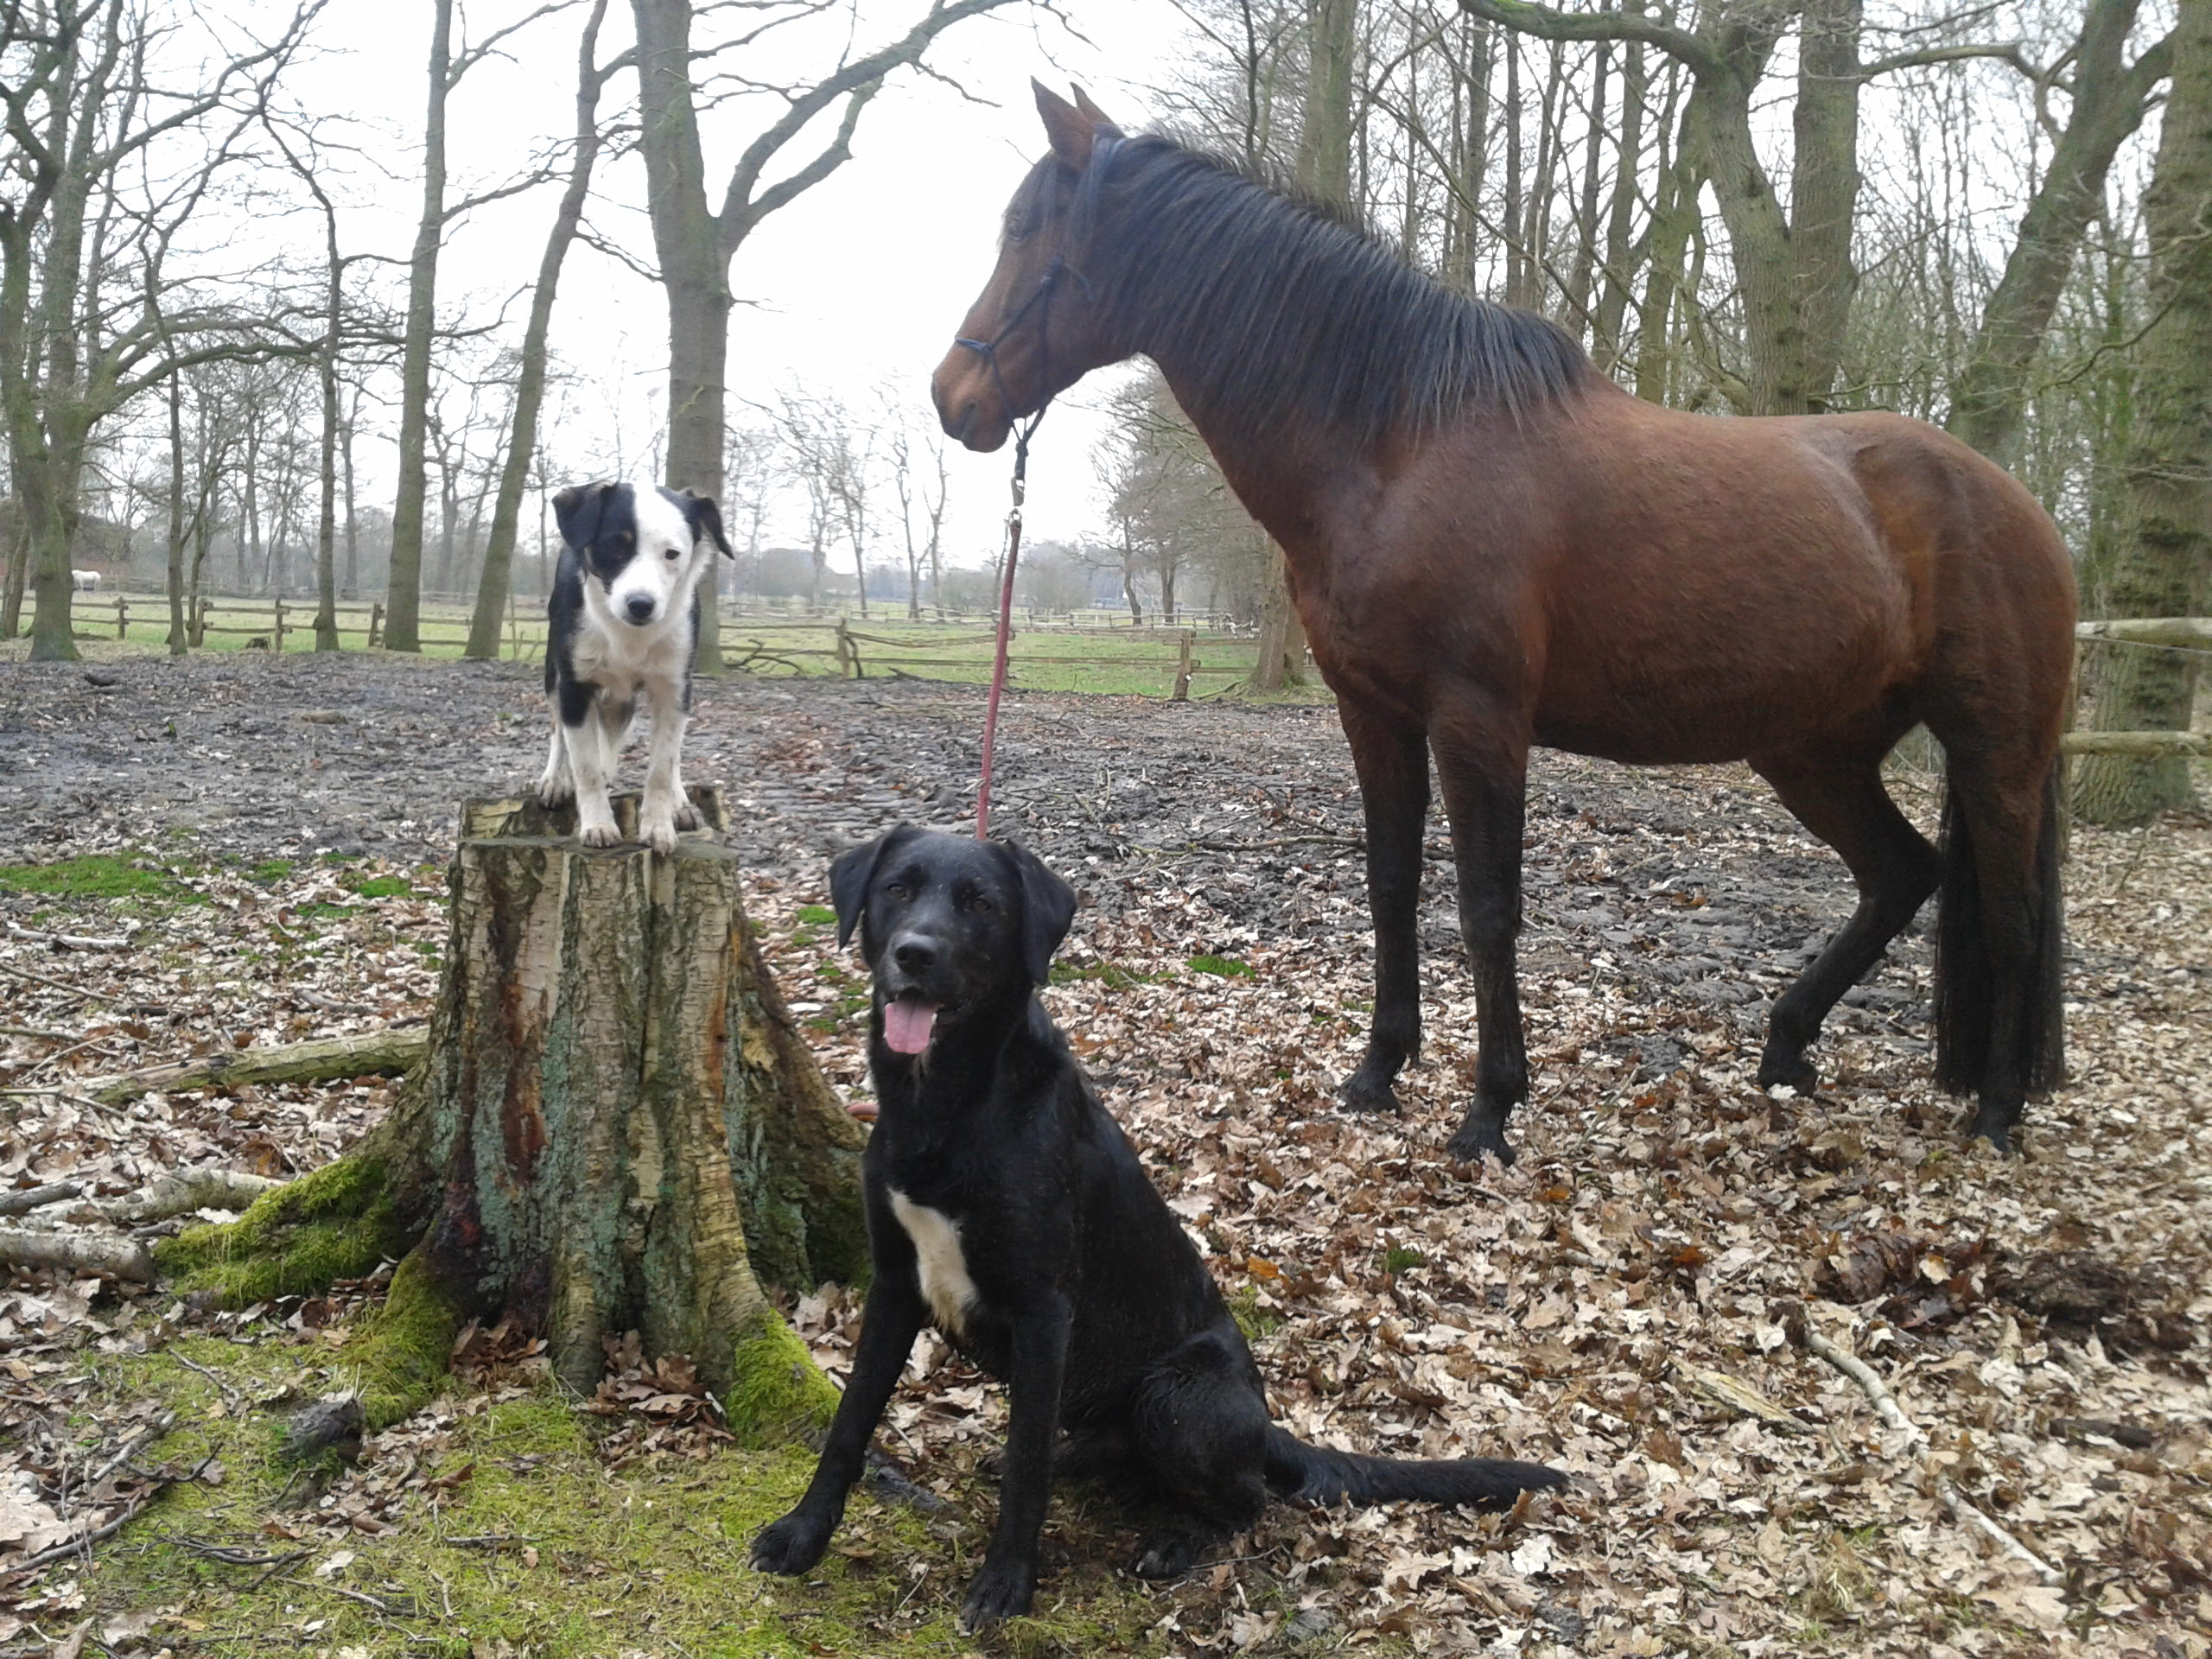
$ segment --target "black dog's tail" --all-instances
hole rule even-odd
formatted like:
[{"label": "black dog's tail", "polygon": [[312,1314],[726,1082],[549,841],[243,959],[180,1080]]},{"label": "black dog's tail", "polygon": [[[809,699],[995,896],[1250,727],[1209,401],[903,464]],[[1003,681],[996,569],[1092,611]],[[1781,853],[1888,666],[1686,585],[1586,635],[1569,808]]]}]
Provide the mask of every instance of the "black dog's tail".
[{"label": "black dog's tail", "polygon": [[1279,1497],[1321,1507],[1347,1502],[1358,1506],[1409,1500],[1492,1509],[1510,1508],[1521,1492],[1561,1487],[1567,1482],[1564,1472],[1541,1465],[1507,1459],[1405,1460],[1344,1452],[1305,1444],[1278,1426],[1269,1426],[1265,1449],[1265,1474],[1269,1488]]}]

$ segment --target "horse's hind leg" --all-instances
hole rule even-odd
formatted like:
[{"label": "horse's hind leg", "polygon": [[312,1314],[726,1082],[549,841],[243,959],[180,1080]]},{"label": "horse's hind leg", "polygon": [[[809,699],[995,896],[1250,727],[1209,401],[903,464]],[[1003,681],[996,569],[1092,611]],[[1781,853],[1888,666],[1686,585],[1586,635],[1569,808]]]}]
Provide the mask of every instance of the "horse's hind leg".
[{"label": "horse's hind leg", "polygon": [[1359,1066],[1338,1090],[1344,1104],[1356,1110],[1395,1110],[1394,1080],[1407,1059],[1418,1052],[1420,1039],[1418,908],[1422,866],[1421,840],[1429,797],[1428,756],[1421,730],[1376,715],[1348,698],[1340,702],[1340,719],[1350,744],[1360,785],[1366,830],[1369,899],[1376,940],[1376,1000],[1367,1051]]},{"label": "horse's hind leg", "polygon": [[1476,1093],[1447,1148],[1455,1158],[1472,1161],[1488,1152],[1509,1165],[1516,1157],[1503,1137],[1509,1114],[1528,1094],[1529,1082],[1516,957],[1522,914],[1522,873],[1527,747],[1486,710],[1438,721],[1433,738],[1454,848],[1461,929],[1477,998],[1478,1044]]},{"label": "horse's hind leg", "polygon": [[1851,918],[1773,1007],[1758,1080],[1762,1086],[1785,1084],[1810,1094],[1818,1076],[1803,1054],[1838,999],[1873,965],[1939,884],[1942,870],[1941,855],[1899,812],[1881,783],[1879,753],[1804,753],[1756,759],[1753,765],[1804,826],[1840,855],[1859,886],[1859,901]]}]

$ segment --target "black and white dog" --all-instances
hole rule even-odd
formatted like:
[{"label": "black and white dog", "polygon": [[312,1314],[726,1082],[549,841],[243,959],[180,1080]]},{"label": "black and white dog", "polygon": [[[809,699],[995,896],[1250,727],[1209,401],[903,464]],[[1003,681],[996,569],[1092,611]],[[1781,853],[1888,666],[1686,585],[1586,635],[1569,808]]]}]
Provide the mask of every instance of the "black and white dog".
[{"label": "black and white dog", "polygon": [[677,830],[698,827],[680,775],[680,753],[690,705],[690,674],[699,622],[697,586],[715,550],[732,556],[714,499],[645,484],[601,484],[564,488],[553,498],[556,518],[565,544],[547,606],[550,623],[544,683],[553,728],[550,751],[537,795],[547,807],[575,798],[580,838],[588,846],[613,847],[620,839],[609,804],[608,785],[641,696],[652,717],[648,766],[640,816],[640,837],[663,855],[673,851]]}]

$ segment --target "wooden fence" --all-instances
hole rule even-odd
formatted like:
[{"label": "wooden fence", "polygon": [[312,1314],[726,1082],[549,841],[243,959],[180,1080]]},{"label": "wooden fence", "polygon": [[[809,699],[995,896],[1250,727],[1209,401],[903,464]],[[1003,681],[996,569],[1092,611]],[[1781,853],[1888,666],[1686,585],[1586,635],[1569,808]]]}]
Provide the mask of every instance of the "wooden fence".
[{"label": "wooden fence", "polygon": [[[2079,683],[2080,657],[2084,645],[2102,644],[2212,654],[2212,618],[2154,618],[2091,620],[2077,624],[2075,683]],[[2062,739],[2063,751],[2069,754],[2112,753],[2150,758],[2176,754],[2212,758],[2212,733],[2174,730],[2129,731],[2068,731]]]}]

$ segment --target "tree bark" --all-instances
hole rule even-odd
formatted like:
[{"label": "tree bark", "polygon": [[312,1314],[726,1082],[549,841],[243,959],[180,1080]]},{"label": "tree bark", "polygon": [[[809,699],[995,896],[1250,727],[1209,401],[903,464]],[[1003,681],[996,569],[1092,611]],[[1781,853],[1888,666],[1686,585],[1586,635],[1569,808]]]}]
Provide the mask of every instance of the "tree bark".
[{"label": "tree bark", "polygon": [[423,550],[428,477],[426,461],[437,264],[445,226],[446,107],[451,86],[451,41],[454,0],[433,0],[433,27],[429,60],[422,209],[410,263],[409,297],[404,338],[397,492],[391,522],[384,645],[390,650],[419,653]]},{"label": "tree bark", "polygon": [[[518,533],[520,511],[536,448],[537,425],[547,378],[550,327],[563,264],[581,225],[601,140],[597,113],[600,94],[612,69],[601,69],[596,63],[597,38],[608,0],[594,0],[580,41],[575,134],[568,180],[542,255],[522,346],[512,422],[465,656],[474,660],[497,658],[508,603],[512,556]],[[702,627],[709,606],[702,602]]]},{"label": "tree bark", "polygon": [[[2110,607],[2125,619],[2199,614],[2212,588],[2212,6],[2183,5],[2172,41],[2172,86],[2144,217],[2151,247],[2150,321],[2138,346],[2139,378],[2133,438],[2124,470],[2118,559],[2107,589]],[[2196,677],[2195,656],[2141,645],[2110,646],[2089,726],[2096,731],[2188,730],[2192,720]],[[2073,791],[2075,810],[2094,822],[2120,825],[2145,822],[2160,810],[2194,804],[2188,759],[2178,754],[2151,759],[2098,753],[2083,760]]]},{"label": "tree bark", "polygon": [[[820,1424],[836,1398],[766,1300],[766,1282],[797,1288],[863,1274],[867,1254],[856,1172],[863,1135],[821,1077],[748,931],[735,854],[695,832],[664,860],[640,847],[588,850],[574,841],[572,814],[507,800],[468,804],[450,880],[453,915],[428,1056],[390,1118],[341,1162],[268,1196],[232,1227],[194,1229],[156,1249],[165,1275],[234,1302],[367,1270],[380,1257],[400,1256],[390,1301],[364,1352],[370,1427],[412,1408],[434,1382],[461,1320],[511,1316],[545,1338],[554,1370],[570,1386],[588,1391],[604,1370],[603,1340],[635,1329],[652,1353],[686,1353],[728,1402],[734,1425],[757,1433]],[[693,798],[709,824],[724,825],[719,797],[702,790]],[[638,798],[618,798],[618,822],[633,826]]]}]

